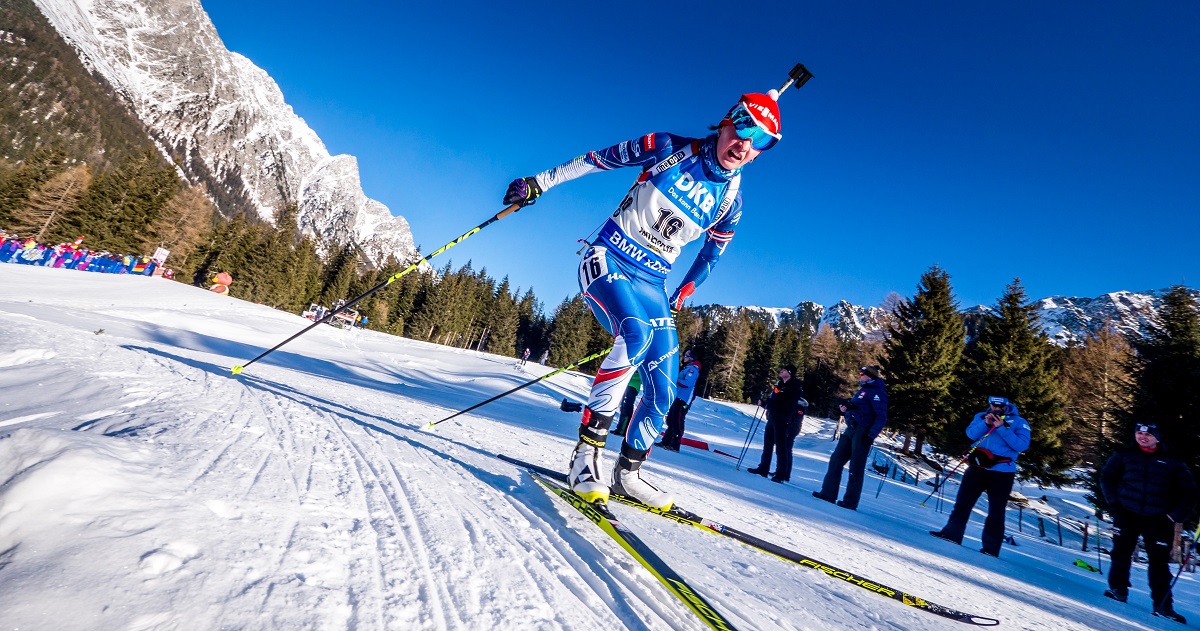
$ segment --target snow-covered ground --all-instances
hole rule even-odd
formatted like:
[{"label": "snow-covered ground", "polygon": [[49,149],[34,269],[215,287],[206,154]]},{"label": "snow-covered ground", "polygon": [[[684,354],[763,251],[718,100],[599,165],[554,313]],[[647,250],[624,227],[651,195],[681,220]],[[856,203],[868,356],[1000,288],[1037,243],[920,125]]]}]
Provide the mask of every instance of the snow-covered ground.
[{"label": "snow-covered ground", "polygon": [[[565,373],[425,432],[422,426],[551,370],[530,363],[362,331],[319,327],[233,378],[228,371],[308,324],[300,317],[157,278],[103,275],[14,265],[0,266],[0,629],[701,629],[701,623],[610,539],[495,453],[561,468],[575,439],[577,415],[558,411],[561,398],[583,401],[589,380]],[[960,611],[996,618],[1008,629],[1153,629],[1176,625],[1150,616],[1144,565],[1135,565],[1130,604],[1103,599],[1104,578],[1072,564],[1076,558],[1097,565],[1094,541],[1086,554],[1064,518],[1064,547],[1057,544],[1056,521],[1046,518],[1048,541],[1037,536],[1036,517],[1009,512],[1015,541],[998,560],[978,553],[983,499],[961,548],[927,535],[947,518],[934,501],[920,505],[931,487],[869,475],[859,512],[851,512],[811,498],[832,448],[830,423],[809,418],[797,443],[793,483],[779,485],[734,469],[734,460],[710,451],[656,452],[645,471],[692,511],[881,583]],[[723,538],[615,504],[612,510],[740,629],[961,629],[966,627]],[[688,435],[737,455],[752,422],[753,408],[698,400],[688,417]],[[1069,516],[1087,514],[1082,490],[1023,490]],[[1177,609],[1199,615],[1195,578],[1185,573],[1176,589]]]}]

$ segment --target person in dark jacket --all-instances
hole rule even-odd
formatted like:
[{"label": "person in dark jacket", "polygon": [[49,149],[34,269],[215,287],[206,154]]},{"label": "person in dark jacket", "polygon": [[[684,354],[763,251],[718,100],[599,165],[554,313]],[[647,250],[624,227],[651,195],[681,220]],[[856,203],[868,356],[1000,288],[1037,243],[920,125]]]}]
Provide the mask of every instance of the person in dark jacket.
[{"label": "person in dark jacket", "polygon": [[1140,424],[1136,427],[1134,444],[1114,454],[1102,468],[1100,477],[1102,493],[1112,515],[1115,531],[1106,596],[1125,603],[1128,596],[1130,566],[1139,535],[1144,539],[1148,560],[1148,575],[1154,614],[1182,623],[1186,620],[1174,610],[1168,559],[1175,532],[1175,525],[1188,517],[1195,503],[1196,484],[1187,465],[1167,454],[1159,429],[1153,424]]},{"label": "person in dark jacket", "polygon": [[[814,497],[830,502],[836,502],[841,507],[856,510],[860,499],[865,473],[866,460],[872,444],[887,423],[887,397],[885,384],[880,375],[878,366],[863,366],[859,372],[860,388],[846,405],[839,405],[840,410],[846,414],[847,427],[830,457],[828,467],[821,490],[813,492]],[[848,461],[850,465],[849,479],[842,501],[836,500],[841,481],[842,470]]]},{"label": "person in dark jacket", "polygon": [[750,473],[768,477],[773,452],[776,457],[776,471],[770,480],[781,483],[789,480],[792,466],[792,448],[799,429],[799,421],[796,415],[803,392],[799,379],[794,378],[795,366],[787,365],[780,369],[779,380],[766,400],[758,400],[758,405],[766,408],[767,421],[764,436],[763,452],[758,467],[746,470]]},{"label": "person in dark jacket", "polygon": [[1004,538],[1006,508],[1016,476],[1016,461],[1020,453],[1028,449],[1031,441],[1031,431],[1028,422],[1020,416],[1016,406],[1005,398],[993,396],[988,399],[989,408],[977,414],[966,429],[966,435],[975,442],[967,454],[968,466],[963,476],[953,509],[946,525],[940,531],[930,531],[931,535],[961,545],[972,511],[980,496],[986,491],[988,498],[988,512],[981,537],[982,553],[998,558]]}]

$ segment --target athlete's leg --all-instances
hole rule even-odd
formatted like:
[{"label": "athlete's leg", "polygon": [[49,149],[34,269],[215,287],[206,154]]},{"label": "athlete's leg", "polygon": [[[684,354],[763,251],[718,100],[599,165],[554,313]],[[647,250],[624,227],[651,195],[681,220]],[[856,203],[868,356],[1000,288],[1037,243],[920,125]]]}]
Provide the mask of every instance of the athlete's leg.
[{"label": "athlete's leg", "polygon": [[606,249],[593,247],[583,257],[579,270],[580,287],[584,297],[597,319],[614,337],[614,348],[604,360],[594,381],[587,405],[584,409],[579,430],[579,440],[572,454],[569,473],[569,481],[572,489],[587,501],[607,500],[610,489],[600,472],[600,459],[613,418],[619,409],[621,399],[637,365],[645,356],[651,333],[643,310],[631,284],[630,277],[615,260],[610,274]]}]

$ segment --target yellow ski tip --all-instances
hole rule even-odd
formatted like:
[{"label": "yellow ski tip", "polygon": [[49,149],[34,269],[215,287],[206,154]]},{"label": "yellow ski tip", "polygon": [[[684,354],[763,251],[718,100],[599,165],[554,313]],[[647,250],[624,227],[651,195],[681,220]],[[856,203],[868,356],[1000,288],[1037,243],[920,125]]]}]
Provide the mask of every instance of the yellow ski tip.
[{"label": "yellow ski tip", "polygon": [[430,422],[430,423],[422,427],[422,431],[429,432],[435,431],[434,430],[437,424],[434,422]]},{"label": "yellow ski tip", "polygon": [[232,375],[237,375],[241,373],[243,369],[243,366],[239,365],[235,365],[231,370]]}]

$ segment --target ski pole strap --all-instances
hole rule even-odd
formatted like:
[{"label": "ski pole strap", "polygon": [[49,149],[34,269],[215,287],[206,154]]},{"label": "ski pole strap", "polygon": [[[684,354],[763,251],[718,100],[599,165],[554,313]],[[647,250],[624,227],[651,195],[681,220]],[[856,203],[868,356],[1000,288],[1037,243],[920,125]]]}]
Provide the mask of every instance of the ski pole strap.
[{"label": "ski pole strap", "polygon": [[424,427],[428,430],[439,424],[471,411],[480,407],[561,373],[605,355],[612,351],[612,347],[609,348],[576,361],[568,366],[558,369],[552,372],[524,383],[507,391],[472,406],[440,420],[433,422]]},{"label": "ski pole strap", "polygon": [[242,365],[234,365],[231,370],[231,375],[238,375],[247,367],[261,359],[320,324],[327,322],[340,312],[348,310],[361,301],[406,275],[440,254],[497,221],[519,210],[523,204],[517,203],[507,207],[489,219],[406,268],[357,297],[330,312],[320,319],[288,338]]}]

